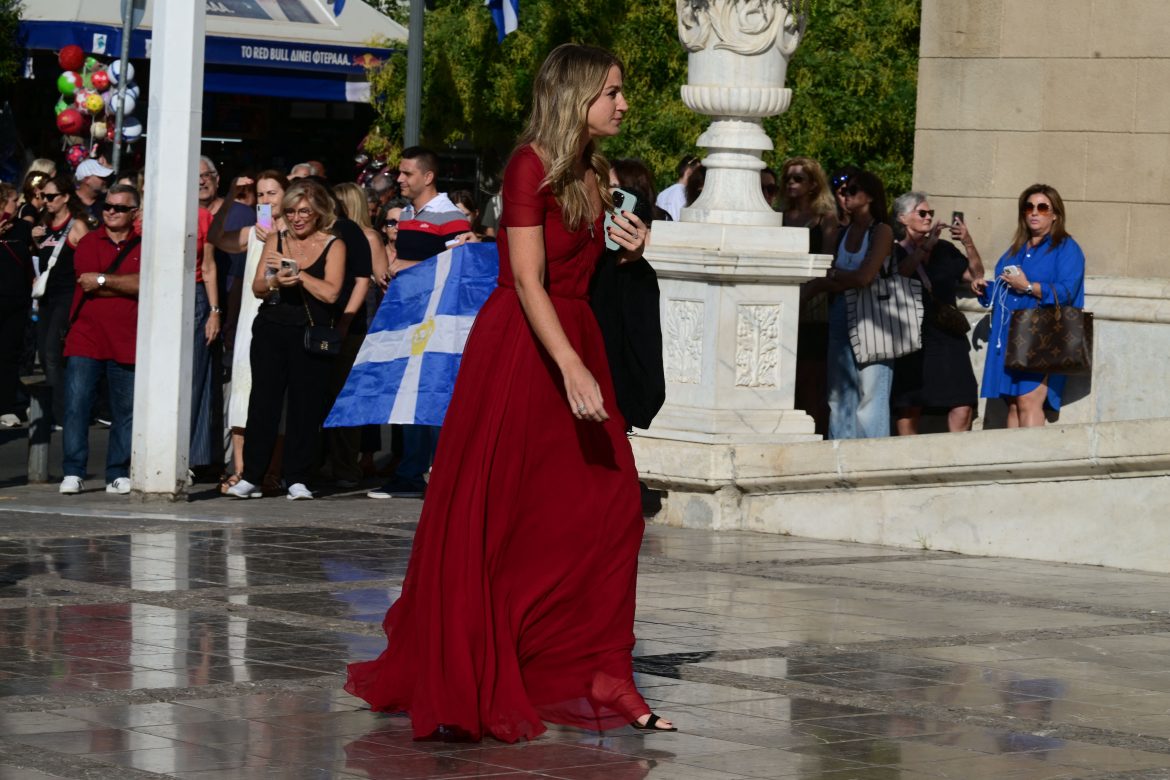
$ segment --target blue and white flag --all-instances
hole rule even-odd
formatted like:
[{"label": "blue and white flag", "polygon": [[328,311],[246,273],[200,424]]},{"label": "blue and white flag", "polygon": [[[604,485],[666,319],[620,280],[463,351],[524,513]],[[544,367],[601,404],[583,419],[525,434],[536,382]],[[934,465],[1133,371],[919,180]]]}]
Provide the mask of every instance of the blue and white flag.
[{"label": "blue and white flag", "polygon": [[498,32],[498,41],[502,42],[506,35],[518,30],[518,6],[519,0],[485,0],[485,5],[489,8]]},{"label": "blue and white flag", "polygon": [[325,427],[343,427],[388,423],[441,426],[450,400],[466,340],[478,311],[496,286],[499,267],[497,246],[493,243],[475,243],[458,246],[395,275],[373,320],[349,376],[326,421]]}]

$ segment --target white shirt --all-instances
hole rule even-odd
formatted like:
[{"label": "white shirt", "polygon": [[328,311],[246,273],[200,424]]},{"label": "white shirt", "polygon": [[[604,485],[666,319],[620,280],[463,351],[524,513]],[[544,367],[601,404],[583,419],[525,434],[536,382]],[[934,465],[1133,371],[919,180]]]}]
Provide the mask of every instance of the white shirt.
[{"label": "white shirt", "polygon": [[675,183],[664,190],[659,194],[656,200],[656,205],[668,213],[674,221],[679,221],[682,208],[686,206],[686,193],[685,186],[680,183]]}]

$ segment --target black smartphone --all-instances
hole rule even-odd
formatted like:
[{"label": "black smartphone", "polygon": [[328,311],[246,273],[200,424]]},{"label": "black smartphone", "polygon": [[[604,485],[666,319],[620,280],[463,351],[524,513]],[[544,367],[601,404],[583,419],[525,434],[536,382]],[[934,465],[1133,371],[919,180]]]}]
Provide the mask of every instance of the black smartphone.
[{"label": "black smartphone", "polygon": [[960,211],[952,211],[952,218],[951,222],[952,224],[965,222],[964,213]]}]

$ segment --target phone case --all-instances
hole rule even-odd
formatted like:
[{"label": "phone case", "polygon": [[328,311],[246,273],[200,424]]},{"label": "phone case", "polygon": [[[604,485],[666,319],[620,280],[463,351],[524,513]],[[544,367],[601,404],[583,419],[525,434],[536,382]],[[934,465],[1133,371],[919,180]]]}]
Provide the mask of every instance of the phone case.
[{"label": "phone case", "polygon": [[639,202],[636,196],[625,190],[618,188],[611,191],[614,199],[614,209],[606,212],[604,224],[605,244],[608,249],[616,251],[623,248],[609,237],[609,229],[613,224],[613,218],[616,212],[623,211],[633,212]]}]

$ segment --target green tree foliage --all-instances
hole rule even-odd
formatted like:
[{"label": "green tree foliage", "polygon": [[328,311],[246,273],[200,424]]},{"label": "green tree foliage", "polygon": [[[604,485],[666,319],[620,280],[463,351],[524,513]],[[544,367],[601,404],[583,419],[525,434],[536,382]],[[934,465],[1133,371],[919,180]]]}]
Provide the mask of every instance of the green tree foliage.
[{"label": "green tree foliage", "polygon": [[[673,179],[673,167],[682,154],[699,152],[694,143],[709,120],[686,109],[678,94],[686,79],[687,57],[677,38],[675,0],[521,0],[520,31],[497,44],[496,31],[482,0],[436,0],[436,8],[426,15],[422,135],[425,143],[440,147],[462,142],[482,153],[491,165],[506,156],[525,122],[534,75],[546,53],[562,42],[590,43],[611,49],[626,63],[626,95],[631,107],[621,135],[606,142],[607,155],[642,157],[666,184]],[[895,192],[909,187],[913,149],[920,0],[811,0],[808,31],[790,66],[787,85],[795,92],[790,112],[764,122],[777,147],[769,163],[800,153],[818,159],[828,168],[848,163],[873,168]],[[403,136],[406,63],[404,46],[387,63],[371,74],[379,133],[392,143]],[[406,24],[405,7],[393,0],[380,0],[394,18]]]},{"label": "green tree foliage", "polygon": [[18,37],[20,15],[22,4],[21,0],[0,0],[0,84],[11,84],[16,80],[21,70],[22,48],[19,44]]}]

